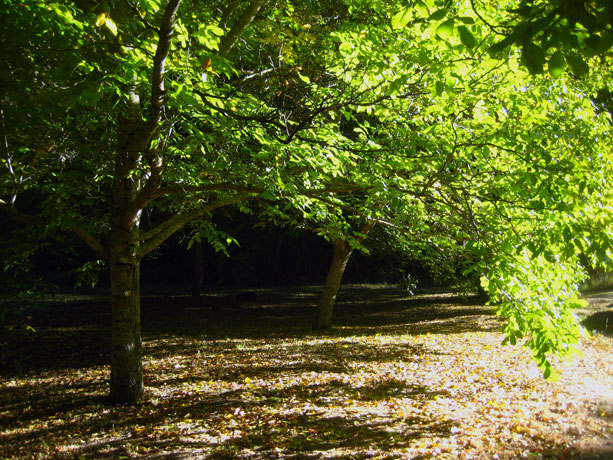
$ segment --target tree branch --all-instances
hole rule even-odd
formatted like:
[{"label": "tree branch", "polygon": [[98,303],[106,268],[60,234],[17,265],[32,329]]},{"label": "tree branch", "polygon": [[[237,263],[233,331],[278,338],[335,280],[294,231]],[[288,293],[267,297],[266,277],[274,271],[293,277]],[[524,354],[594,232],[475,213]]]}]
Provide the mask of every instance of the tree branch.
[{"label": "tree branch", "polygon": [[[30,225],[41,226],[48,224],[46,220],[40,217],[22,212],[16,209],[11,205],[0,199],[0,210],[6,214],[13,221]],[[97,254],[103,259],[107,259],[108,251],[100,241],[95,238],[92,234],[75,224],[73,224],[70,229]]]},{"label": "tree branch", "polygon": [[154,57],[152,78],[151,80],[152,86],[150,114],[148,122],[151,131],[154,131],[161,119],[164,101],[164,87],[165,61],[169,52],[176,19],[176,14],[180,5],[182,0],[170,0],[163,15],[160,28],[156,53]]},{"label": "tree branch", "polygon": [[98,255],[103,259],[107,260],[108,256],[108,252],[107,248],[103,245],[92,235],[87,231],[78,226],[79,225],[74,224],[71,228],[80,239],[84,242]]},{"label": "tree branch", "polygon": [[126,0],[125,3],[129,8],[139,19],[144,25],[147,28],[155,32],[155,33],[159,33],[160,29],[152,24],[148,21],[145,18],[140,12],[136,6],[128,0]]},{"label": "tree branch", "polygon": [[220,182],[222,183],[217,183],[202,185],[184,185],[178,184],[161,188],[155,193],[154,198],[182,193],[188,193],[226,191],[231,191],[247,193],[261,193],[265,190],[257,188],[241,186],[231,182]]},{"label": "tree branch", "polygon": [[[159,126],[164,110],[164,99],[165,87],[164,83],[165,69],[165,61],[169,52],[176,19],[177,12],[182,0],[170,0],[163,14],[159,31],[159,37],[156,51],[153,61],[153,70],[151,80],[152,85],[149,117],[144,132],[138,134],[145,137],[145,157],[151,170],[150,175],[143,187],[128,207],[128,213],[135,213],[142,209],[154,199],[155,193],[160,188],[164,166],[160,143]],[[151,147],[152,142],[156,144]]]},{"label": "tree branch", "polygon": [[46,222],[40,217],[25,213],[18,210],[12,205],[1,199],[0,200],[0,210],[4,212],[8,217],[11,221],[32,225],[45,225]]},{"label": "tree branch", "polygon": [[143,235],[139,253],[141,257],[155,249],[167,239],[189,222],[210,213],[216,209],[234,204],[239,202],[258,198],[260,194],[248,193],[242,193],[233,197],[216,201],[211,203],[207,203],[199,207],[185,211],[175,215]]},{"label": "tree branch", "polygon": [[11,206],[15,203],[19,189],[23,181],[23,176],[17,177],[15,173],[14,169],[12,165],[12,159],[10,154],[3,109],[2,101],[0,99],[0,128],[2,139],[2,147],[3,147],[6,164],[9,174],[13,183],[14,190],[11,199]]},{"label": "tree branch", "polygon": [[223,11],[218,25],[221,28],[225,28],[228,21],[231,15],[242,2],[242,0],[233,0],[229,2],[229,3]]},{"label": "tree branch", "polygon": [[236,22],[228,33],[228,34],[223,37],[220,42],[218,55],[221,57],[226,57],[229,52],[247,28],[252,22],[264,4],[263,0],[255,0],[250,2],[247,8],[240,18]]}]

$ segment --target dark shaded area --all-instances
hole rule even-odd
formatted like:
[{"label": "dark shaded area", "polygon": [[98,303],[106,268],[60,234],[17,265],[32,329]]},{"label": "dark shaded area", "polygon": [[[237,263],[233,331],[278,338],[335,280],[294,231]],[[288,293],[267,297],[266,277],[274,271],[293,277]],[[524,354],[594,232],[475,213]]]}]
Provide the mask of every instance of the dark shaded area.
[{"label": "dark shaded area", "polygon": [[[214,292],[206,294],[195,304],[189,295],[142,296],[142,329],[144,341],[169,336],[215,339],[229,338],[300,337],[310,334],[312,317],[321,287],[307,287]],[[101,300],[89,301],[79,300],[35,305],[24,313],[24,320],[34,331],[1,329],[0,334],[2,349],[0,353],[1,375],[21,375],[28,372],[48,370],[70,369],[107,364],[110,360],[110,302]],[[493,315],[492,309],[481,304],[479,298],[442,294],[429,297],[409,297],[401,288],[350,286],[341,288],[334,315],[335,329],[327,333],[336,336],[377,333],[383,334],[402,333],[456,333],[476,330],[472,316]],[[175,352],[170,348],[167,353]]]},{"label": "dark shaded area", "polygon": [[[153,459],[188,459],[192,458],[257,460],[266,458],[317,459],[321,452],[347,448],[355,452],[333,456],[340,459],[403,458],[390,452],[433,437],[452,437],[457,422],[418,412],[401,417],[383,412],[379,416],[337,415],[320,413],[316,408],[341,406],[344,400],[384,403],[396,397],[417,401],[446,397],[447,390],[389,378],[364,384],[350,379],[296,380],[295,384],[281,388],[256,386],[217,393],[193,391],[211,381],[227,382],[268,381],[273,376],[326,375],[352,375],[355,364],[399,362],[426,365],[433,356],[444,356],[446,352],[407,342],[382,343],[355,341],[355,335],[448,333],[495,329],[498,324],[490,308],[477,302],[477,298],[434,292],[427,296],[409,297],[400,289],[346,285],[341,292],[335,317],[337,327],[326,334],[335,338],[334,342],[318,341],[286,342],[286,338],[311,338],[310,319],[319,286],[269,290],[208,292],[196,306],[188,296],[143,296],[143,319],[145,368],[151,360],[169,362],[168,366],[146,373],[147,401],[137,406],[111,406],[106,401],[108,375],[102,369],[96,377],[87,368],[108,363],[108,304],[107,300],[58,302],[33,310],[31,323],[38,331],[10,344],[16,366],[1,365],[5,382],[0,393],[0,424],[6,431],[26,426],[33,421],[59,421],[1,437],[0,454],[11,446],[20,446],[22,452],[48,451],[48,458],[115,459],[123,456]],[[611,451],[581,451],[546,440],[545,458],[572,458],[602,460],[610,458]],[[223,441],[208,426],[222,419],[236,421],[236,432]],[[83,439],[70,454],[54,450],[48,439]],[[291,410],[298,400],[312,405],[314,410],[296,414]],[[17,388],[9,386],[11,375],[26,375]],[[45,369],[55,371],[53,380],[38,378]],[[151,391],[164,395],[152,400]],[[179,423],[191,419],[189,429]],[[381,458],[380,451],[391,453]]]},{"label": "dark shaded area", "polygon": [[593,333],[601,333],[609,336],[613,336],[613,309],[610,309],[606,311],[600,311],[593,314],[584,319],[581,323],[587,330]]},{"label": "dark shaded area", "polygon": [[[332,245],[323,238],[310,231],[291,231],[287,229],[259,225],[254,216],[235,215],[228,212],[219,214],[215,220],[219,228],[236,239],[240,245],[232,244],[227,248],[230,258],[221,252],[216,252],[209,243],[202,246],[202,274],[204,290],[221,286],[267,287],[324,283],[332,256]],[[344,277],[344,283],[398,283],[408,272],[418,278],[421,285],[431,285],[432,281],[426,269],[405,255],[380,247],[375,231],[372,238],[367,239],[366,244],[371,250],[370,256],[355,250],[349,261]],[[186,250],[188,237],[184,235],[173,238],[142,263],[142,279],[145,284],[169,284],[186,289],[192,277],[193,255]]]},{"label": "dark shaded area", "polygon": [[[195,264],[196,250],[187,250],[190,237],[189,229],[175,235],[143,259],[141,267],[141,281],[143,286],[158,287],[160,292],[170,290],[187,294],[192,292],[192,280],[197,276],[204,292],[225,287],[258,288],[324,283],[332,257],[332,244],[311,231],[275,227],[260,222],[257,216],[242,214],[235,210],[225,210],[214,215],[213,221],[219,230],[237,240],[238,244],[230,244],[227,248],[228,255],[217,251],[204,239],[198,250],[199,264]],[[16,279],[0,280],[0,295],[13,296],[21,292],[30,291],[34,288],[44,293],[54,288],[63,291],[73,290],[75,282],[79,281],[82,286],[87,286],[96,278],[100,289],[108,289],[109,277],[105,265],[92,263],[92,251],[73,234],[59,234],[38,243],[34,252],[30,246],[24,246],[18,234],[10,242],[6,233],[7,243],[0,251],[0,256],[8,259],[32,252],[27,259],[28,270],[23,270]],[[343,279],[345,283],[398,283],[409,274],[419,280],[419,286],[431,286],[433,282],[428,270],[417,261],[415,254],[406,254],[384,243],[391,237],[375,230],[366,241],[370,256],[355,250],[350,259]],[[76,292],[88,292],[81,287]],[[91,269],[82,268],[89,263]],[[0,228],[0,235],[6,234]]]}]

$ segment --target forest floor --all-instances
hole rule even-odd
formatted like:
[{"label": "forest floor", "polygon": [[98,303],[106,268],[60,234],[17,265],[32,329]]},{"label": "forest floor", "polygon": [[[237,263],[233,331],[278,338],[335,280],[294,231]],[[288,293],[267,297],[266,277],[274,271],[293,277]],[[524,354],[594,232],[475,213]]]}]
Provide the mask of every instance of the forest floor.
[{"label": "forest floor", "polygon": [[[501,346],[500,320],[477,299],[438,291],[411,296],[397,289],[378,286],[352,286],[341,289],[335,313],[335,328],[327,334],[312,334],[310,327],[317,287],[264,290],[240,299],[232,293],[207,294],[196,307],[185,296],[144,297],[142,310],[146,400],[135,406],[111,405],[107,400],[109,372],[109,308],[106,300],[85,298],[60,301],[31,311],[26,323],[36,331],[25,335],[4,328],[0,354],[0,459],[270,459],[613,459],[613,336],[598,333],[578,345],[583,357],[557,362],[558,381],[544,381],[527,350],[519,346]],[[597,319],[613,305],[613,295],[599,294],[583,313]]]}]

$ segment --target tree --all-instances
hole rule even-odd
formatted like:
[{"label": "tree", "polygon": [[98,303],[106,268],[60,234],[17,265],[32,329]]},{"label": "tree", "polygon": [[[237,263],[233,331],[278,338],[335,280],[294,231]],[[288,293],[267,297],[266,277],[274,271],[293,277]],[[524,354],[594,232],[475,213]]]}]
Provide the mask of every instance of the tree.
[{"label": "tree", "polygon": [[[140,326],[139,271],[141,259],[185,225],[227,205],[245,209],[253,201],[279,209],[278,217],[297,211],[305,221],[315,221],[328,235],[350,235],[352,219],[365,217],[368,224],[388,220],[420,237],[448,238],[472,253],[493,299],[501,301],[500,313],[510,318],[509,336],[533,336],[533,349],[547,370],[547,352],[564,349],[578,331],[569,326],[570,309],[576,302],[575,252],[589,237],[591,253],[610,253],[610,235],[592,223],[609,217],[602,207],[609,195],[608,114],[597,115],[585,95],[591,89],[567,78],[554,82],[511,71],[485,53],[495,38],[474,17],[470,4],[423,2],[402,9],[382,1],[209,2],[208,9],[187,0],[96,1],[15,3],[4,0],[0,41],[4,51],[1,101],[4,147],[1,209],[16,221],[45,229],[44,235],[71,230],[108,264],[111,280],[113,349],[111,369],[111,395],[114,401],[135,402],[143,398]],[[541,304],[530,297],[527,288],[541,287],[561,265],[568,273],[564,289],[546,289]],[[532,260],[529,272],[516,269],[527,260]]]},{"label": "tree", "polygon": [[[574,74],[578,76],[586,75],[589,68],[585,58],[606,54],[613,44],[613,6],[606,0],[595,1],[575,0],[571,1],[557,0],[524,0],[507,9],[507,16],[493,23],[481,16],[480,17],[492,30],[505,37],[489,49],[493,53],[497,53],[514,45],[522,48],[522,63],[534,74],[542,72],[546,62],[550,74],[555,77],[561,75],[568,65]],[[484,7],[474,0],[473,6],[477,12]]]},{"label": "tree", "polygon": [[[177,154],[177,145],[170,153],[168,142],[179,122],[172,99],[165,96],[168,70],[175,71],[179,56],[169,60],[181,0],[174,0],[161,7],[155,2],[144,2],[138,7],[123,1],[112,9],[103,3],[83,1],[73,7],[54,2],[35,2],[5,5],[2,40],[7,54],[8,80],[13,81],[2,94],[5,165],[11,179],[2,195],[11,197],[1,203],[8,215],[25,223],[72,229],[98,256],[107,261],[110,270],[113,319],[112,333],[111,396],[114,401],[135,402],[143,398],[140,326],[139,269],[142,258],[185,224],[218,208],[257,196],[259,191],[244,191],[230,182],[199,187],[198,192],[209,193],[208,199],[201,198],[193,205],[176,208],[173,215],[144,232],[141,228],[142,213],[152,202],[184,191],[176,176],[170,179],[173,185],[162,189],[162,178],[170,161],[165,157]],[[198,40],[227,53],[252,18],[253,10],[251,6],[238,17],[235,25],[219,44],[222,29],[211,27],[201,30]],[[39,200],[34,211],[41,211],[36,217],[16,207],[17,197],[31,190],[38,194]],[[20,114],[18,108],[26,106],[26,100],[35,102],[33,113]],[[93,218],[84,219],[89,207]],[[31,130],[20,129],[25,121]]]}]

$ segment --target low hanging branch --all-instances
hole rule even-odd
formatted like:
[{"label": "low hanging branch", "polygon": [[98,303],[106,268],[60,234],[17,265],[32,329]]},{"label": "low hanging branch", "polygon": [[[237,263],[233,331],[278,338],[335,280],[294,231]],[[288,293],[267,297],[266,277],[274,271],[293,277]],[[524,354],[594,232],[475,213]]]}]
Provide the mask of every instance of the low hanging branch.
[{"label": "low hanging branch", "polygon": [[84,242],[100,257],[105,260],[108,259],[108,251],[106,247],[102,244],[91,234],[77,225],[75,224],[70,227],[76,235]]},{"label": "low hanging branch", "polygon": [[[0,200],[0,211],[4,213],[10,220],[24,224],[38,226],[43,226],[48,224],[49,222],[42,217],[25,213],[18,210],[15,207],[1,199]],[[94,251],[97,255],[103,259],[107,259],[108,255],[107,248],[97,239],[90,233],[76,224],[73,224],[70,228],[74,233]]]},{"label": "low hanging branch", "polygon": [[232,205],[244,201],[258,198],[260,194],[250,193],[241,193],[230,198],[218,200],[180,213],[175,215],[143,235],[139,253],[141,257],[158,247],[178,230],[191,221],[210,213],[216,209]]}]

